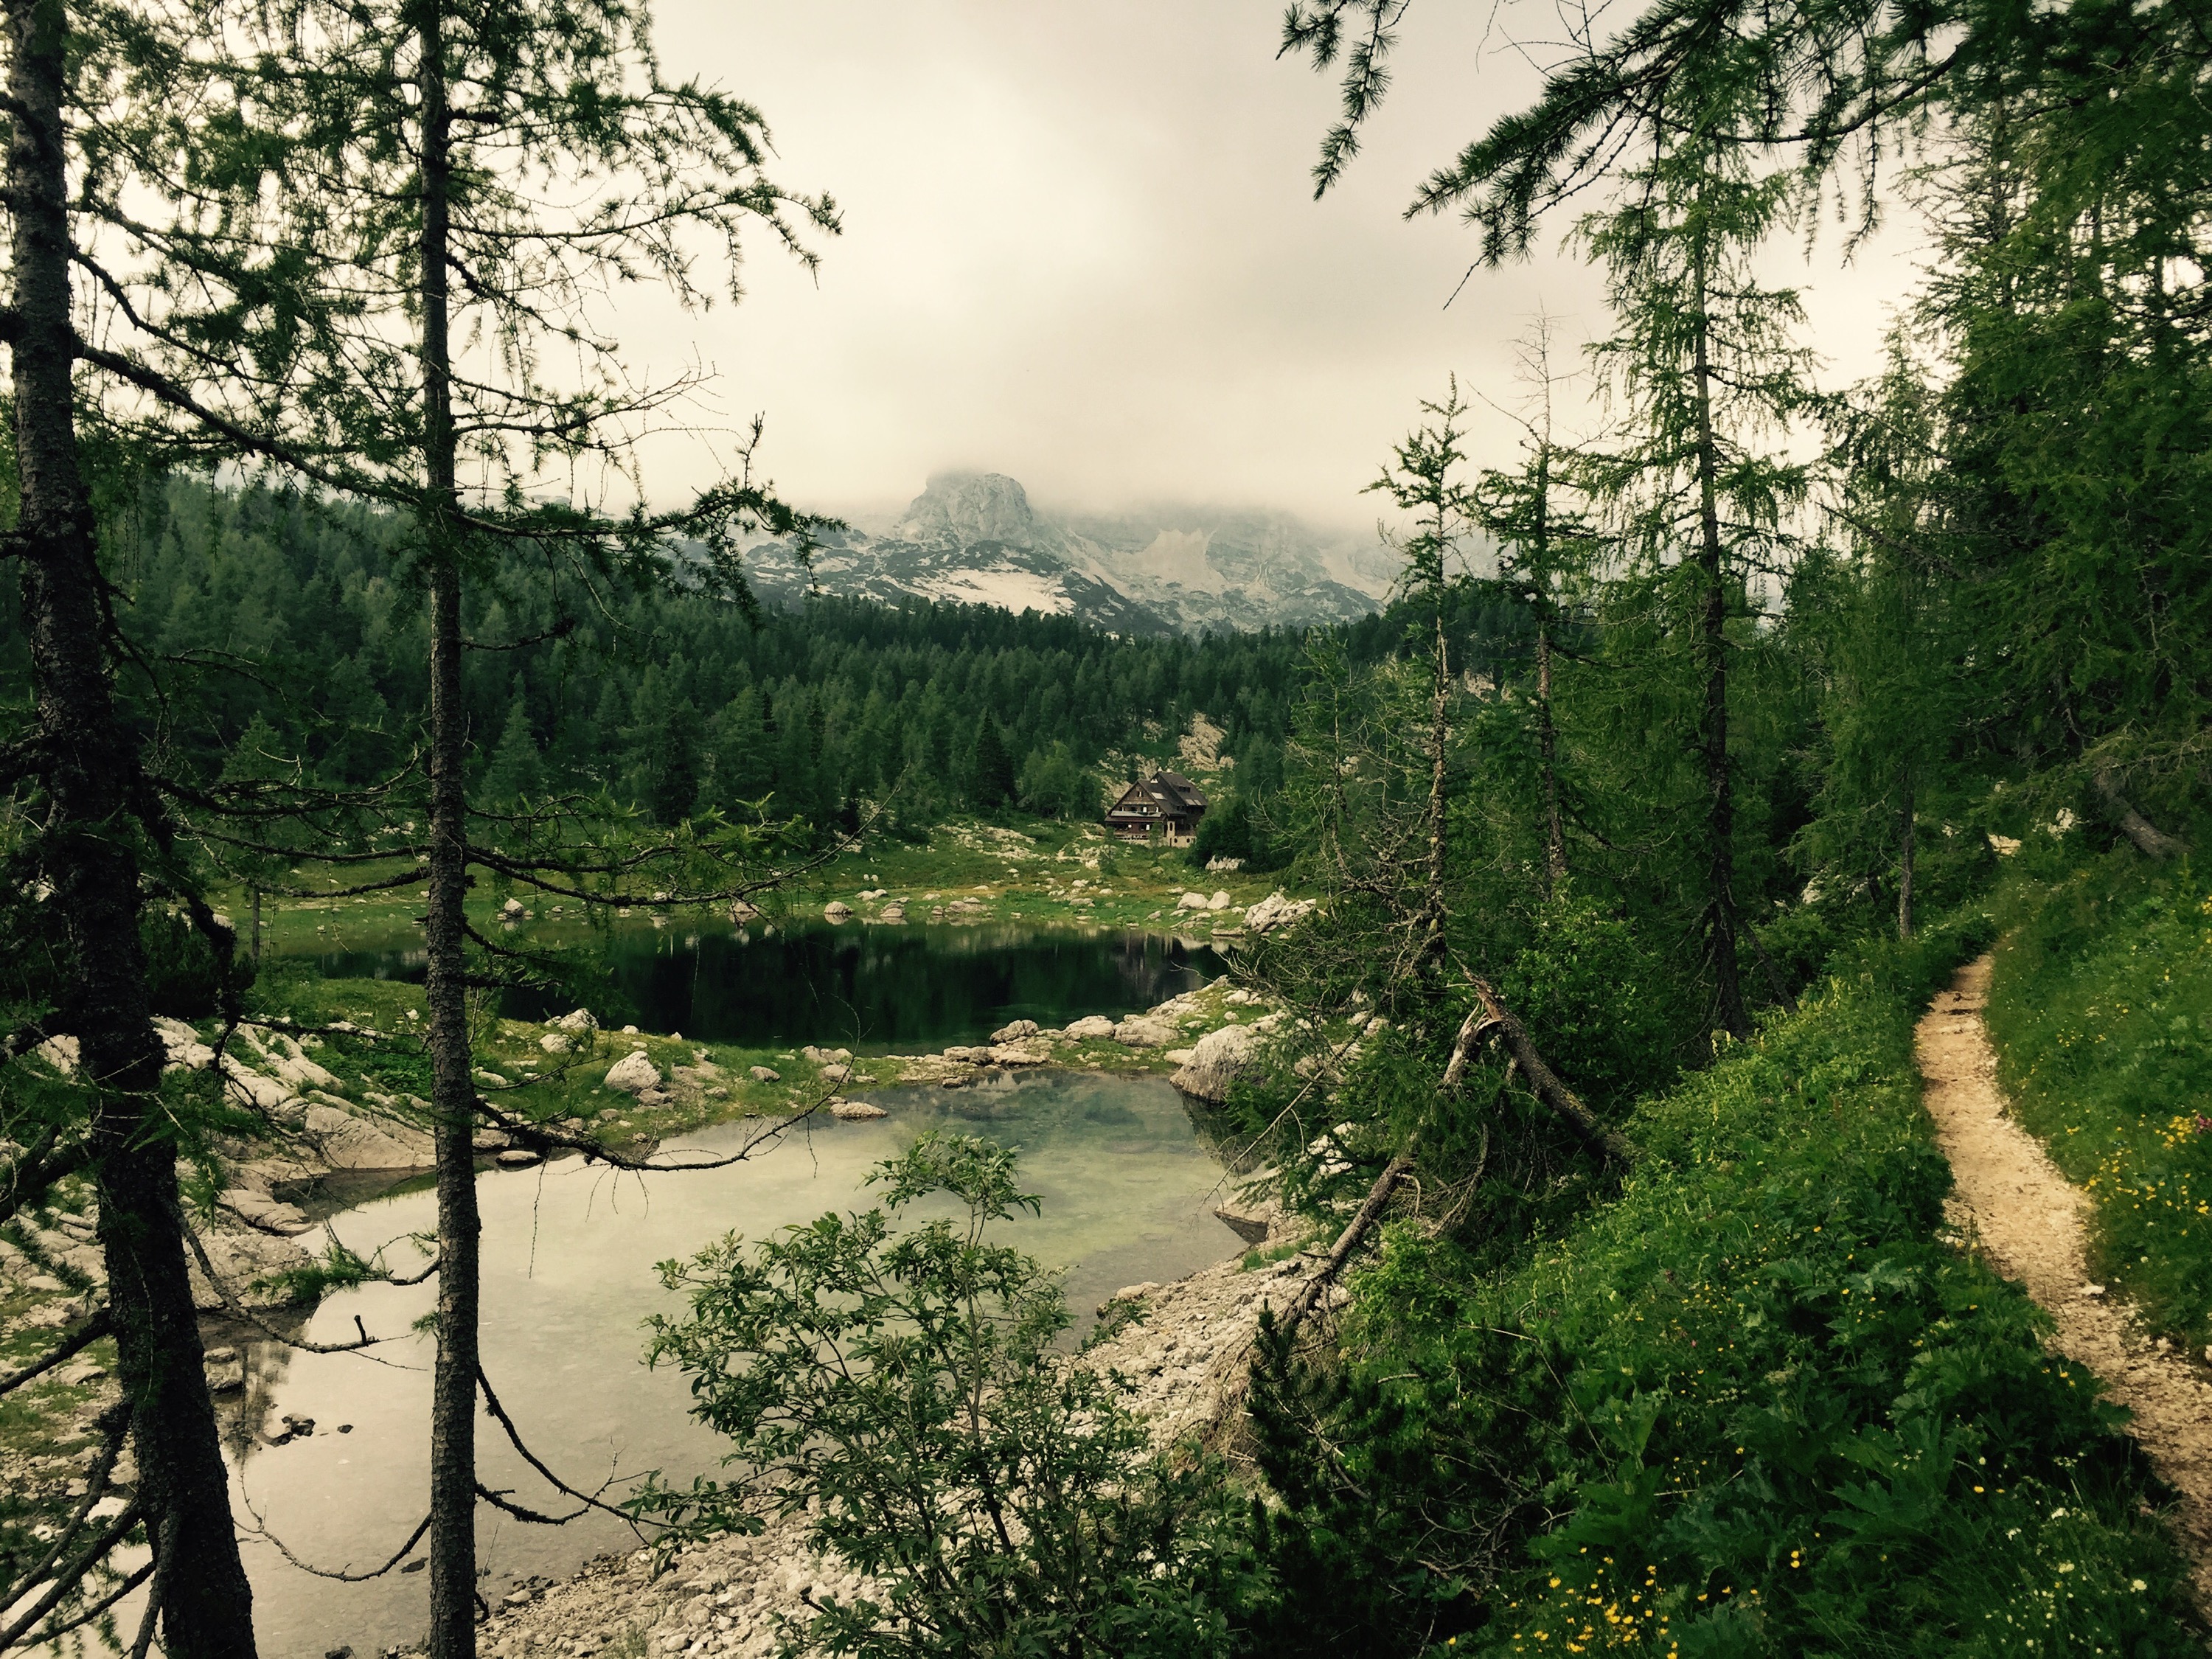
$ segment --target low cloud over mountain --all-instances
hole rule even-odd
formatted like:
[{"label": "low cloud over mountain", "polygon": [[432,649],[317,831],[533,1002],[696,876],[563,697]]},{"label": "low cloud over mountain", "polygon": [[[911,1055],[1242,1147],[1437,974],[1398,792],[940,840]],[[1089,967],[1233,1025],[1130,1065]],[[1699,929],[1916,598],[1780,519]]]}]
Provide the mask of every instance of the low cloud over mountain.
[{"label": "low cloud over mountain", "polygon": [[[1176,507],[1054,516],[1035,511],[1018,481],[994,473],[943,473],[891,523],[829,534],[813,562],[812,582],[825,592],[892,600],[914,596],[1078,617],[1115,633],[1133,635],[1304,624],[1356,618],[1377,608],[1395,574],[1395,562],[1371,536],[1318,531],[1285,514]],[[746,566],[756,589],[766,601],[793,603],[806,592],[808,576],[782,545],[770,540],[750,550]]]}]

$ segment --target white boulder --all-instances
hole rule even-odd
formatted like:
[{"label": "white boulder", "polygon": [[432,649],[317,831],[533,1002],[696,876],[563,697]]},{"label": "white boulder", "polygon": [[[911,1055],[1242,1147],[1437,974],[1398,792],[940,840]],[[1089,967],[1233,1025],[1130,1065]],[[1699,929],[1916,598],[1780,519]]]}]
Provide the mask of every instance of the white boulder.
[{"label": "white boulder", "polygon": [[1140,1016],[1133,1016],[1116,1025],[1113,1031],[1114,1039],[1123,1046],[1135,1048],[1165,1048],[1176,1039],[1173,1028],[1164,1022]]},{"label": "white boulder", "polygon": [[845,1121],[865,1121],[885,1118],[890,1115],[883,1109],[865,1102],[840,1098],[831,1102],[830,1109],[833,1117]]},{"label": "white boulder", "polygon": [[1193,891],[1185,891],[1179,896],[1176,907],[1182,910],[1204,910],[1209,908],[1206,896]]},{"label": "white boulder", "polygon": [[833,924],[841,924],[851,919],[854,914],[852,908],[842,901],[833,901],[825,906],[823,912],[824,920]]},{"label": "white boulder", "polygon": [[1109,1018],[1094,1015],[1082,1018],[1072,1022],[1066,1027],[1065,1035],[1071,1041],[1088,1041],[1106,1039],[1114,1036],[1116,1023]]},{"label": "white boulder", "polygon": [[641,1049],[626,1055],[610,1068],[604,1079],[605,1086],[638,1095],[659,1086],[662,1080],[661,1074]]},{"label": "white boulder", "polygon": [[1030,1019],[1018,1019],[991,1033],[991,1042],[994,1044],[1007,1043],[1037,1036],[1041,1029],[1036,1021]]},{"label": "white boulder", "polygon": [[1228,909],[1231,906],[1231,896],[1226,890],[1217,890],[1208,899],[1206,908],[1209,911],[1218,912]]},{"label": "white boulder", "polygon": [[1170,1079],[1178,1090],[1194,1097],[1216,1102],[1226,1099],[1231,1082],[1254,1057],[1261,1043],[1261,1035],[1252,1027],[1231,1024],[1205,1036],[1194,1047],[1189,1058]]}]

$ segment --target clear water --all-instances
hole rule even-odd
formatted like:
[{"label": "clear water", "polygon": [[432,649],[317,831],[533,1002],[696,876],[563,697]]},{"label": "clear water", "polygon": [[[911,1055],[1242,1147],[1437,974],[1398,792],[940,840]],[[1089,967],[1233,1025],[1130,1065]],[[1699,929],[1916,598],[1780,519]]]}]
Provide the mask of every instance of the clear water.
[{"label": "clear water", "polygon": [[[687,1417],[684,1378],[641,1365],[643,1318],[675,1306],[653,1273],[656,1261],[690,1254],[732,1229],[753,1236],[832,1210],[867,1206],[862,1176],[927,1127],[959,1129],[1020,1146],[1024,1187],[1042,1196],[1042,1216],[1006,1225],[1006,1239],[1066,1270],[1070,1307],[1081,1318],[1121,1285],[1171,1279],[1233,1253],[1239,1242],[1213,1215],[1222,1167],[1180,1096],[1158,1079],[1052,1073],[969,1090],[914,1089],[877,1093],[890,1118],[796,1133],[748,1163],[708,1174],[619,1177],[578,1161],[482,1176],[484,1363],[488,1376],[540,1457],[583,1490],[657,1468],[678,1480],[711,1467],[721,1446]],[[371,1333],[398,1334],[368,1354],[309,1355],[263,1341],[249,1346],[247,1397],[228,1410],[226,1431],[240,1519],[257,1515],[301,1558],[328,1568],[380,1565],[425,1514],[430,1342],[408,1328],[434,1302],[428,1286],[365,1286],[332,1297],[313,1314],[307,1334],[313,1340],[344,1340],[358,1316]],[[314,1656],[345,1644],[362,1656],[419,1637],[426,1623],[427,1573],[393,1573],[362,1585],[313,1577],[288,1565],[266,1541],[246,1541],[263,1652]],[[559,1529],[526,1526],[485,1505],[477,1522],[486,1596],[495,1601],[517,1577],[563,1575],[599,1553],[635,1545],[623,1525],[600,1515]],[[432,1225],[433,1195],[413,1183],[334,1216],[338,1237],[363,1252]],[[495,1424],[479,1415],[479,1472],[535,1510],[570,1508],[515,1455]],[[283,1413],[315,1420],[312,1437],[270,1446],[258,1431]],[[744,1131],[727,1125],[681,1143],[726,1148]],[[403,1243],[390,1258],[402,1267],[420,1259]]]},{"label": "clear water", "polygon": [[[580,992],[604,1022],[751,1046],[842,1045],[866,1054],[971,1042],[1018,1018],[1055,1025],[1085,1015],[1133,1012],[1208,981],[1223,970],[1212,947],[1158,933],[983,925],[961,927],[674,924],[660,928],[633,918],[599,935],[532,929],[516,938],[592,953],[600,978]],[[418,945],[331,951],[314,957],[325,976],[422,980],[426,957]],[[505,1011],[513,1018],[539,1018],[566,1011],[574,1001],[510,992]]]}]

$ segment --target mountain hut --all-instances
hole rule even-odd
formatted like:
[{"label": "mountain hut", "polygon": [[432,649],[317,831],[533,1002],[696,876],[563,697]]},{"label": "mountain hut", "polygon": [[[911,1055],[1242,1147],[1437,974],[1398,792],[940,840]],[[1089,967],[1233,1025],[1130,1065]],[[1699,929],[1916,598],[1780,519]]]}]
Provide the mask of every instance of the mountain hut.
[{"label": "mountain hut", "polygon": [[1106,812],[1105,823],[1110,832],[1126,840],[1144,841],[1158,833],[1170,846],[1188,844],[1208,805],[1204,795],[1189,779],[1172,771],[1160,770],[1146,779],[1130,783]]}]

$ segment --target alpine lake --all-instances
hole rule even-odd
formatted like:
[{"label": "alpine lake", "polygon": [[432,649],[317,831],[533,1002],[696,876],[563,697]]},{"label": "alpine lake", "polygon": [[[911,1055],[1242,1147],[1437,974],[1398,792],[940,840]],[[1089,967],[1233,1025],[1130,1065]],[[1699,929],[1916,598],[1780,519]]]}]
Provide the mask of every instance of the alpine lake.
[{"label": "alpine lake", "polygon": [[[869,1172],[930,1128],[975,1133],[1019,1148],[1024,1188],[1040,1195],[1041,1214],[1005,1224],[1000,1237],[1060,1270],[1079,1330],[1105,1296],[1133,1281],[1167,1281],[1235,1253],[1242,1241],[1211,1212],[1225,1194],[1223,1162],[1199,1109],[1159,1078],[1045,1070],[953,1090],[903,1086],[862,1094],[889,1115],[866,1122],[808,1120],[722,1170],[623,1175],[577,1157],[479,1176],[485,1372],[532,1449],[570,1485],[617,1503],[647,1470],[679,1483],[714,1469],[727,1446],[689,1418],[686,1379],[642,1364],[647,1316],[679,1309],[656,1268],[735,1232],[754,1238],[829,1212],[870,1207]],[[1210,947],[1155,933],[1009,927],[650,926],[618,923],[594,942],[605,991],[592,1003],[604,1019],[717,1042],[843,1045],[860,1053],[912,1051],[975,1041],[1018,1018],[1056,1026],[1085,1015],[1132,1013],[1213,979],[1224,966]],[[349,1648],[361,1659],[416,1642],[427,1623],[427,1576],[419,1543],[396,1571],[355,1583],[307,1571],[362,1573],[392,1559],[426,1513],[431,1337],[414,1327],[434,1307],[434,1286],[376,1284],[330,1295],[303,1322],[308,1341],[344,1342],[360,1328],[386,1340],[366,1352],[321,1355],[228,1333],[246,1356],[246,1387],[222,1407],[226,1446],[264,1652],[313,1656]],[[526,1579],[563,1577],[595,1555],[639,1545],[621,1521],[595,1511],[561,1527],[529,1525],[478,1504],[480,1589],[489,1603]],[[434,1200],[427,1175],[392,1182],[355,1175],[303,1199],[347,1247],[405,1269],[423,1258],[408,1241],[433,1229]],[[531,1510],[565,1513],[577,1507],[538,1478],[488,1416],[478,1425],[479,1478]],[[314,957],[325,976],[420,979],[422,953],[403,941]],[[757,1119],[696,1130],[663,1149],[727,1152],[760,1129]],[[562,1009],[509,992],[508,1016],[542,1018]]]}]

